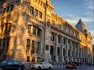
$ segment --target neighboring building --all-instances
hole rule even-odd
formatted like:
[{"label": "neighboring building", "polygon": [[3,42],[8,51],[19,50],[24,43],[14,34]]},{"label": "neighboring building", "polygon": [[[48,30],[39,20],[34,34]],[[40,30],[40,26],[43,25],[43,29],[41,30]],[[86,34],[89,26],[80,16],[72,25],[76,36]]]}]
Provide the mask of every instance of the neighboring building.
[{"label": "neighboring building", "polygon": [[59,16],[53,12],[54,6],[52,5],[50,0],[1,0],[0,3],[0,55],[5,59],[14,59],[24,61],[26,62],[35,61],[35,62],[45,60],[43,61],[47,61],[66,62],[77,62],[92,63],[93,59],[92,54],[92,37],[90,33],[87,29],[85,25],[82,23],[81,23],[84,27],[85,28],[83,32],[82,28],[81,30],[79,30],[81,19],[75,27],[71,25],[64,19]]}]

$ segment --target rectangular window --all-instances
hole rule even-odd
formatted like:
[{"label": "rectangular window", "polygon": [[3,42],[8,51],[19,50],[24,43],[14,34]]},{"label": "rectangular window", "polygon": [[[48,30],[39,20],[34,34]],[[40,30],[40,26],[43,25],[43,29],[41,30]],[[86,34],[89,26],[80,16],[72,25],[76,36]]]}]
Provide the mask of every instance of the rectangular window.
[{"label": "rectangular window", "polygon": [[35,14],[34,12],[35,16],[38,16],[38,11],[39,10],[35,9]]},{"label": "rectangular window", "polygon": [[69,39],[68,42],[68,46],[71,46],[70,41]]},{"label": "rectangular window", "polygon": [[66,44],[66,38],[64,36],[64,40],[63,43]]},{"label": "rectangular window", "polygon": [[54,41],[55,36],[54,33],[51,33],[51,41]]},{"label": "rectangular window", "polygon": [[35,48],[34,50],[35,45],[35,41],[32,41],[32,47],[31,54],[34,54],[35,52]]},{"label": "rectangular window", "polygon": [[26,51],[26,53],[28,53],[30,48],[30,39],[27,39]]},{"label": "rectangular window", "polygon": [[65,49],[63,49],[63,56],[65,56]]},{"label": "rectangular window", "polygon": [[5,48],[5,37],[3,40],[3,49],[2,49],[4,52]]},{"label": "rectangular window", "polygon": [[7,34],[8,26],[7,22],[5,25],[4,23],[5,31],[4,29],[4,34]]},{"label": "rectangular window", "polygon": [[10,11],[12,11],[14,7],[13,3],[10,7]]},{"label": "rectangular window", "polygon": [[62,42],[61,41],[61,36],[58,36],[58,43]]},{"label": "rectangular window", "polygon": [[9,10],[10,6],[9,5],[6,9],[8,10],[5,11],[9,12]]},{"label": "rectangular window", "polygon": [[30,9],[30,12],[33,16],[34,14],[34,8],[32,6]]},{"label": "rectangular window", "polygon": [[42,18],[42,12],[39,11],[39,18],[43,19]]},{"label": "rectangular window", "polygon": [[0,24],[0,35],[2,32],[2,26]]},{"label": "rectangular window", "polygon": [[3,31],[4,25],[1,25],[1,33],[3,33]]},{"label": "rectangular window", "polygon": [[55,22],[56,21],[52,20],[52,26],[55,26]]},{"label": "rectangular window", "polygon": [[68,50],[68,57],[70,57],[70,50]]},{"label": "rectangular window", "polygon": [[4,8],[3,11],[4,14],[6,12],[6,8]]},{"label": "rectangular window", "polygon": [[6,52],[8,52],[9,46],[9,38],[6,38]]},{"label": "rectangular window", "polygon": [[60,56],[60,47],[57,47],[57,55]]},{"label": "rectangular window", "polygon": [[49,45],[46,45],[46,50],[49,50]]},{"label": "rectangular window", "polygon": [[3,2],[3,0],[1,0],[0,3],[1,6]]},{"label": "rectangular window", "polygon": [[36,28],[37,27],[33,26],[33,35],[36,35]]},{"label": "rectangular window", "polygon": [[6,23],[5,26],[5,34],[9,34],[11,29],[11,24],[10,23]]},{"label": "rectangular window", "polygon": [[1,48],[2,38],[1,40],[0,38],[0,50]]},{"label": "rectangular window", "polygon": [[37,54],[40,53],[41,45],[40,41],[39,43],[38,41],[37,50]]},{"label": "rectangular window", "polygon": [[27,56],[27,62],[30,62],[30,56]]},{"label": "rectangular window", "polygon": [[31,31],[31,25],[28,25],[28,32],[30,35]]},{"label": "rectangular window", "polygon": [[37,36],[41,37],[41,29],[39,27],[37,31]]},{"label": "rectangular window", "polygon": [[8,23],[8,29],[7,33],[10,33],[11,29],[11,23]]}]

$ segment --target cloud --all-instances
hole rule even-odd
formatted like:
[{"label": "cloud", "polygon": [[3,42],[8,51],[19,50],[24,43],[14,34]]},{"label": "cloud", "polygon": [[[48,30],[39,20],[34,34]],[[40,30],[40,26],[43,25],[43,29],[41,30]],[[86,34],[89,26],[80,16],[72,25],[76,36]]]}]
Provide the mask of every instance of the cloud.
[{"label": "cloud", "polygon": [[78,20],[76,19],[66,19],[66,21],[69,21],[67,22],[75,26],[77,24]]},{"label": "cloud", "polygon": [[92,10],[94,10],[94,6],[93,5],[89,5],[88,8]]},{"label": "cloud", "polygon": [[87,8],[94,9],[93,5],[89,5],[91,6],[87,6],[89,7]]},{"label": "cloud", "polygon": [[93,38],[92,42],[94,45],[94,31],[92,31],[94,30],[90,31]]},{"label": "cloud", "polygon": [[84,0],[84,1],[86,5],[87,9],[93,10],[94,12],[94,0]]},{"label": "cloud", "polygon": [[94,22],[94,20],[89,18],[84,18],[82,17],[81,19],[86,22]]},{"label": "cloud", "polygon": [[92,30],[90,31],[93,36],[94,36],[94,30]]},{"label": "cloud", "polygon": [[93,15],[93,11],[88,10],[88,11],[85,12],[81,15],[84,15],[85,17],[89,16],[87,17],[91,16],[90,17]]},{"label": "cloud", "polygon": [[72,14],[67,15],[70,17],[74,17],[74,15]]},{"label": "cloud", "polygon": [[79,19],[80,19],[84,20],[82,21],[86,23],[90,23],[94,22],[94,20],[92,19],[80,17],[78,17],[73,19],[67,18],[66,19],[68,22],[69,23],[73,25],[76,25],[78,23]]}]

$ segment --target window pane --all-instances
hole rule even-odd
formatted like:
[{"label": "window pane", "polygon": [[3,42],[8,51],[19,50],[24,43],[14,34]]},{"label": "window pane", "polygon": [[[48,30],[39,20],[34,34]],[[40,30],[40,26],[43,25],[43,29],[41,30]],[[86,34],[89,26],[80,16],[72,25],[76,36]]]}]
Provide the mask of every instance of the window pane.
[{"label": "window pane", "polygon": [[27,39],[26,51],[26,53],[28,53],[30,48],[30,39]]},{"label": "window pane", "polygon": [[53,32],[52,34],[51,39],[51,41],[54,41],[55,36]]},{"label": "window pane", "polygon": [[37,27],[33,26],[33,35],[36,35],[36,28]]},{"label": "window pane", "polygon": [[39,17],[42,18],[42,12],[39,11]]},{"label": "window pane", "polygon": [[31,25],[28,25],[28,32],[30,35],[31,29]]},{"label": "window pane", "polygon": [[7,8],[7,12],[9,12],[9,7],[10,9],[9,5]]},{"label": "window pane", "polygon": [[34,53],[35,53],[34,46],[35,48],[35,41],[32,41],[32,50],[31,54]]},{"label": "window pane", "polygon": [[37,31],[37,36],[41,37],[41,33],[42,31],[39,27]]},{"label": "window pane", "polygon": [[46,50],[49,50],[49,45],[46,45]]},{"label": "window pane", "polygon": [[38,11],[39,10],[35,9],[35,16],[38,16]]},{"label": "window pane", "polygon": [[8,51],[9,47],[9,38],[6,38],[6,46],[7,44],[6,49],[6,53]]},{"label": "window pane", "polygon": [[34,14],[34,8],[32,6],[30,9],[30,12],[33,16]]}]

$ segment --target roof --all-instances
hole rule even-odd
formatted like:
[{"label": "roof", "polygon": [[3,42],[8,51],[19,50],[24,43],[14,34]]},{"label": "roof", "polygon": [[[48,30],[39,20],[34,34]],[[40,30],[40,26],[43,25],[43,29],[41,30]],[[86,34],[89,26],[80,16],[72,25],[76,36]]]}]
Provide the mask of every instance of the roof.
[{"label": "roof", "polygon": [[87,33],[88,32],[88,28],[87,27],[82,20],[83,19],[79,19],[79,20],[75,27],[80,31],[83,33]]}]

